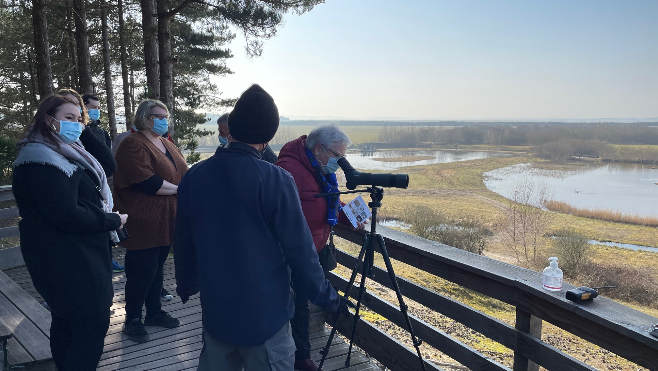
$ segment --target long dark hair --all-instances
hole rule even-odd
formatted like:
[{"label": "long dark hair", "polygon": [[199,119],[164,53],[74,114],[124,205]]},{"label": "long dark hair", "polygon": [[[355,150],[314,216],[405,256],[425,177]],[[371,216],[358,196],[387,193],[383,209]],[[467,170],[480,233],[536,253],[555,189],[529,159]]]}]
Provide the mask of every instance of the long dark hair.
[{"label": "long dark hair", "polygon": [[48,116],[53,117],[59,109],[59,107],[67,103],[77,105],[76,102],[64,96],[58,95],[52,95],[44,100],[40,105],[33,119],[32,119],[31,124],[27,129],[27,138],[31,137],[38,132],[46,142],[53,144],[57,143],[55,135],[57,134],[47,122]]}]

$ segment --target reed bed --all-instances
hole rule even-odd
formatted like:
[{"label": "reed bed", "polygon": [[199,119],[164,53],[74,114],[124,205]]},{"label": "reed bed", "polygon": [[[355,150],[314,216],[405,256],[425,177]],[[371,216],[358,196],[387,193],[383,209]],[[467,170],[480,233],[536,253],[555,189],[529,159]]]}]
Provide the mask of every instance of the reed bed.
[{"label": "reed bed", "polygon": [[630,214],[608,209],[598,209],[580,208],[574,207],[562,201],[549,200],[544,202],[544,206],[550,211],[598,220],[637,225],[653,227],[658,227],[658,218],[650,216],[643,216],[635,214]]}]

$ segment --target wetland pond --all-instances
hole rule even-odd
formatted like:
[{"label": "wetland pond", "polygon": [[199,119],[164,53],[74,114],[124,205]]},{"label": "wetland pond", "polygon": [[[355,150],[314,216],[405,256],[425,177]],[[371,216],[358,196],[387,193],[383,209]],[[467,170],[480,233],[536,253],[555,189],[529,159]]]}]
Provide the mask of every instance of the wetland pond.
[{"label": "wetland pond", "polygon": [[[590,164],[567,170],[553,170],[536,167],[532,164],[519,164],[484,173],[484,183],[488,189],[510,199],[518,184],[529,182],[536,189],[545,186],[551,200],[561,201],[575,208],[619,211],[625,214],[654,217],[658,217],[658,171],[653,165],[624,164]],[[590,241],[590,244],[595,244],[646,251],[658,252],[658,248],[652,247],[610,242]]]},{"label": "wetland pond", "polygon": [[374,170],[389,171],[396,170],[403,167],[455,162],[481,159],[493,157],[498,157],[509,156],[509,154],[494,152],[481,151],[427,150],[383,150],[371,152],[347,152],[346,157],[353,167],[361,171],[370,171]]},{"label": "wetland pond", "polygon": [[510,199],[516,187],[520,182],[529,182],[534,183],[534,189],[539,189],[540,185],[545,185],[549,194],[549,199],[564,202],[574,207],[578,208],[621,211],[626,214],[633,214],[644,216],[658,217],[658,179],[658,170],[653,166],[629,164],[591,164],[569,170],[550,170],[536,167],[531,164],[519,164],[484,173],[484,183],[488,189]]}]

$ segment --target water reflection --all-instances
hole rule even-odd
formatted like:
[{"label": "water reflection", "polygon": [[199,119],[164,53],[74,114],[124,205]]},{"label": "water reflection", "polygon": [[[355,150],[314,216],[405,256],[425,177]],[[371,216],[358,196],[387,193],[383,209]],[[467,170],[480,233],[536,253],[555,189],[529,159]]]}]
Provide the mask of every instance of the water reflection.
[{"label": "water reflection", "polygon": [[658,252],[658,248],[640,245],[620,243],[616,242],[605,242],[594,240],[590,240],[588,244],[595,245],[602,245],[612,247],[617,247],[629,249],[637,251],[639,250],[646,251],[654,252]]},{"label": "water reflection", "polygon": [[[466,152],[458,151],[422,150],[389,150],[385,151],[371,151],[356,153],[348,153],[346,157],[353,167],[360,170],[385,170],[383,171],[395,170],[407,166],[413,166],[473,160],[495,157],[509,156],[509,154],[505,154],[493,152],[477,151]],[[429,158],[408,161],[394,161],[395,158],[403,158],[420,157],[418,156],[429,157]],[[393,161],[380,161],[374,159],[390,159]]]},{"label": "water reflection", "polygon": [[621,164],[589,165],[571,170],[549,170],[537,168],[530,164],[520,164],[485,173],[484,181],[487,188],[507,198],[511,198],[515,185],[522,181],[527,180],[533,182],[537,188],[542,183],[547,186],[552,195],[553,200],[565,202],[572,206],[579,208],[618,210],[630,214],[636,214],[644,216],[658,216],[658,185],[658,170],[647,165]]}]

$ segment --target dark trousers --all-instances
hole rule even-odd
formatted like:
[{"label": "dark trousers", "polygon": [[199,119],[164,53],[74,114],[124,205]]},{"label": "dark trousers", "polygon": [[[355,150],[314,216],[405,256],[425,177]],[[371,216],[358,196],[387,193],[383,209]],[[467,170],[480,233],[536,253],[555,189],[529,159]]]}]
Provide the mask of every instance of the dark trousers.
[{"label": "dark trousers", "polygon": [[161,292],[163,284],[163,267],[169,253],[170,245],[140,250],[127,250],[125,256],[125,269],[126,277],[125,294],[126,304],[125,308],[126,312],[126,320],[130,321],[136,318],[141,318],[142,310],[142,306],[146,306],[147,315],[153,315],[161,312]]},{"label": "dark trousers", "polygon": [[110,311],[108,310],[96,313],[68,318],[64,318],[53,315],[50,330],[50,340],[52,357],[56,366],[59,371],[95,370],[101,357],[104,345],[104,341],[110,322]]},{"label": "dark trousers", "polygon": [[301,293],[294,290],[294,283],[293,288],[295,295],[294,306],[295,304],[295,312],[294,316],[290,321],[293,339],[296,347],[295,358],[300,360],[310,358],[311,347],[309,338],[310,334],[309,330],[310,322],[310,317],[309,302],[308,298]]}]

